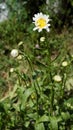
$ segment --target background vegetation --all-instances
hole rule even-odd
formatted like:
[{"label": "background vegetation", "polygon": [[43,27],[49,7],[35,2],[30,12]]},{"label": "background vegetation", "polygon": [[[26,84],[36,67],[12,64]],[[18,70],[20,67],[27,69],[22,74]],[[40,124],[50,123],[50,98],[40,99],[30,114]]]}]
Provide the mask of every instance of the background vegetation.
[{"label": "background vegetation", "polygon": [[[0,80],[0,130],[73,130],[73,28],[72,30],[73,24],[73,16],[72,12],[73,8],[73,0],[61,0],[56,8],[55,5],[56,0],[49,0],[49,2],[47,5],[46,0],[19,0],[6,0],[7,5],[9,10],[9,15],[8,20],[4,21],[0,23]],[[39,13],[37,12],[42,12],[49,15],[51,19],[50,33],[43,32],[39,33],[33,31],[33,27],[32,18],[34,14]],[[12,49],[16,49],[19,51],[19,55],[15,58],[12,58],[10,54]],[[61,75],[61,82],[54,81],[53,77],[56,75]],[[45,41],[41,43],[40,38],[45,36]],[[65,61],[67,64],[67,66],[63,66],[62,63]],[[49,46],[47,49],[47,44]],[[49,53],[48,51],[49,48]],[[50,57],[49,55],[50,52]]]}]

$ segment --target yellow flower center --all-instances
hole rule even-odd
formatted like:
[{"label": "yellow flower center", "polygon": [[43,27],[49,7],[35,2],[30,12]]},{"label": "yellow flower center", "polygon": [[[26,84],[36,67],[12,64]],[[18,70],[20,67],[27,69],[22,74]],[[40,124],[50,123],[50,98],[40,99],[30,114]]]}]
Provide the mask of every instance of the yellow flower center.
[{"label": "yellow flower center", "polygon": [[46,25],[46,20],[42,18],[41,18],[37,20],[36,23],[37,24],[39,28],[44,28]]}]

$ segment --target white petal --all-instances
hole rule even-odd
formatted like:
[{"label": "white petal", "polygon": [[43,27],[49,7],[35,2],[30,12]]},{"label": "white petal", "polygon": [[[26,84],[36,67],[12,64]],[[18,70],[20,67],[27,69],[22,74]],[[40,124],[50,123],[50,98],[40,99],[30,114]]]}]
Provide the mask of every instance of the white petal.
[{"label": "white petal", "polygon": [[50,25],[51,24],[47,24],[48,28]]},{"label": "white petal", "polygon": [[38,29],[38,32],[41,32],[42,30],[43,29]]},{"label": "white petal", "polygon": [[50,32],[50,29],[48,28],[46,28],[47,32]]},{"label": "white petal", "polygon": [[37,30],[39,28],[36,27],[32,29],[34,30],[33,31]]}]

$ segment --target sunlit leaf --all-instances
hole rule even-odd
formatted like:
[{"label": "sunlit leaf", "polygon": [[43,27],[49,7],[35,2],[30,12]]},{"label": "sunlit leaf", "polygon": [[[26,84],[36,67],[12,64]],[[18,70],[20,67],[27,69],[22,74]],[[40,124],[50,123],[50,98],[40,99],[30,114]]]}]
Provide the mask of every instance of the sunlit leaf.
[{"label": "sunlit leaf", "polygon": [[23,107],[26,106],[26,103],[30,95],[34,92],[34,88],[32,87],[30,88],[29,88],[26,90],[25,91],[22,95],[21,100],[22,104],[21,105],[21,109],[25,108]]},{"label": "sunlit leaf", "polygon": [[40,122],[38,123],[43,122],[48,122],[49,121],[49,117],[45,115],[43,115],[43,116],[39,118],[37,122]]},{"label": "sunlit leaf", "polygon": [[56,117],[50,117],[50,125],[52,130],[58,130],[58,121]]},{"label": "sunlit leaf", "polygon": [[62,112],[61,115],[62,119],[66,121],[66,120],[70,119],[70,115],[69,112]]},{"label": "sunlit leaf", "polygon": [[35,130],[45,130],[44,125],[43,123],[39,123],[35,125]]}]

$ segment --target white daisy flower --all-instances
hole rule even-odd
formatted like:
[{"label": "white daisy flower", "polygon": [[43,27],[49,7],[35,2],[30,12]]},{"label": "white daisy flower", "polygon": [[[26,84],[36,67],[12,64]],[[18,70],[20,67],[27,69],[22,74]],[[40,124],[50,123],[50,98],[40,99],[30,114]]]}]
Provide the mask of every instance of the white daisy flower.
[{"label": "white daisy flower", "polygon": [[38,32],[40,32],[44,29],[46,29],[48,33],[50,31],[50,27],[49,29],[50,24],[48,22],[50,21],[49,16],[41,13],[36,13],[38,14],[35,14],[33,18],[33,22],[35,25],[34,29],[32,30],[36,31],[34,30],[38,30]]},{"label": "white daisy flower", "polygon": [[11,52],[11,56],[14,57],[14,58],[18,56],[18,50],[17,49],[13,49]]}]

